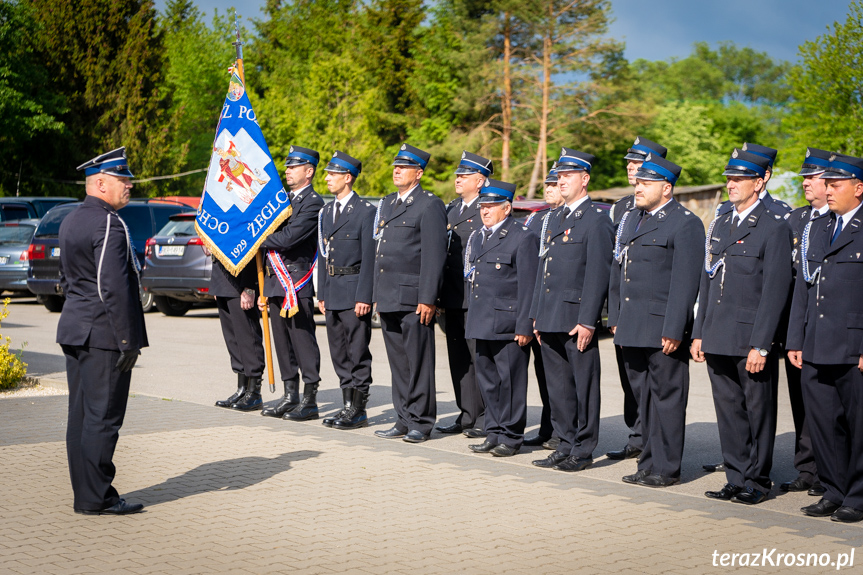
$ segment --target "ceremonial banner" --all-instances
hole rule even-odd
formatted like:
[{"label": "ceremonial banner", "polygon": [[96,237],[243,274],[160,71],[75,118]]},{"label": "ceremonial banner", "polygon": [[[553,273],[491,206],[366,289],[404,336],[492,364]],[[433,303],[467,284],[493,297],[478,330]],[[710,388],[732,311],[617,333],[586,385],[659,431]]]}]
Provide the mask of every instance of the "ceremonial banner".
[{"label": "ceremonial banner", "polygon": [[282,184],[279,172],[273,161],[249,100],[241,77],[234,68],[217,129],[203,195],[196,219],[196,230],[206,245],[231,274],[237,275],[255,256],[261,241],[291,215],[290,197]]}]

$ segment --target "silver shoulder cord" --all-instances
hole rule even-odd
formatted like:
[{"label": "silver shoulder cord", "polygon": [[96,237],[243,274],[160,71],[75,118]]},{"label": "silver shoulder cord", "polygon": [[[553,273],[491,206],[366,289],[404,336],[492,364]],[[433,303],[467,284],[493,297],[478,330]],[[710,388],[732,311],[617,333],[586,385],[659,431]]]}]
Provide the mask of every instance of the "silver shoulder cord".
[{"label": "silver shoulder cord", "polygon": [[719,218],[718,217],[713,220],[709,226],[705,242],[705,270],[711,279],[714,278],[719,268],[722,267],[722,272],[720,280],[720,296],[724,289],[725,267],[725,255],[713,265],[710,251],[710,246],[713,230]]},{"label": "silver shoulder cord", "polygon": [[383,230],[378,231],[382,205],[384,204],[385,198],[382,198],[378,204],[376,212],[374,221],[373,234],[373,240],[378,241],[382,238]]},{"label": "silver shoulder cord", "polygon": [[549,210],[543,218],[543,224],[541,230],[540,236],[539,257],[544,259],[550,249],[546,245],[545,240],[548,224],[549,219],[551,214],[554,210]]},{"label": "silver shoulder cord", "polygon": [[617,229],[615,239],[614,257],[618,264],[622,264],[623,268],[623,277],[626,278],[627,266],[627,261],[626,259],[629,245],[621,247],[622,234],[629,215],[631,214],[633,210],[628,210],[623,215]]},{"label": "silver shoulder cord", "polygon": [[813,220],[810,220],[803,231],[801,245],[801,268],[804,279],[809,285],[816,284],[816,304],[817,306],[820,298],[821,265],[819,265],[813,273],[809,273],[808,257],[809,237]]},{"label": "silver shoulder cord", "polygon": [[100,299],[104,304],[104,299],[102,295],[101,286],[101,270],[108,241],[110,228],[110,213],[108,212],[106,220],[106,229],[101,252],[97,269],[97,288]]},{"label": "silver shoulder cord", "polygon": [[327,260],[328,254],[328,246],[326,246],[323,240],[322,225],[322,220],[325,208],[321,208],[319,212],[318,219],[318,243],[319,253],[321,257]]},{"label": "silver shoulder cord", "polygon": [[476,234],[477,230],[473,230],[468,239],[465,251],[463,272],[464,278],[468,280],[471,284],[471,290],[473,287],[473,283],[475,275],[475,266],[470,266],[470,261],[472,253],[472,242]]}]

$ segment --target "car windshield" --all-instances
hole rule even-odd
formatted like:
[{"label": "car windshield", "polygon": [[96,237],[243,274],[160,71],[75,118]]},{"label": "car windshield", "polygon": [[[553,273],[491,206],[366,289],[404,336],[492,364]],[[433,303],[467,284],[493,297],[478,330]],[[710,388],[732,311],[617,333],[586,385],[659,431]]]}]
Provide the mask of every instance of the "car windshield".
[{"label": "car windshield", "polygon": [[72,210],[77,208],[79,204],[75,203],[58,206],[50,210],[41,221],[37,229],[36,237],[53,237],[55,238],[59,236],[59,229],[63,220]]},{"label": "car windshield", "polygon": [[181,237],[197,236],[194,225],[195,221],[192,219],[182,219],[180,220],[173,220],[168,222],[156,235],[158,236]]},{"label": "car windshield", "polygon": [[35,225],[7,225],[5,226],[0,226],[0,245],[28,245],[32,238],[36,228]]}]

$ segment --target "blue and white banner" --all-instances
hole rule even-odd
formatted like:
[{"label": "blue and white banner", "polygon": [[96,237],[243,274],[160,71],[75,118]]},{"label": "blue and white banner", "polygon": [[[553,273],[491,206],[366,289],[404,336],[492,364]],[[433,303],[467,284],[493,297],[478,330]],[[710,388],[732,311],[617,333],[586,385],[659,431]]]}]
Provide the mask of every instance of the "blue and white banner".
[{"label": "blue and white banner", "polygon": [[234,70],[218,125],[206,182],[196,221],[196,230],[206,245],[231,274],[236,275],[254,258],[260,243],[292,213],[289,196],[282,184],[279,172],[272,159],[241,79]]}]

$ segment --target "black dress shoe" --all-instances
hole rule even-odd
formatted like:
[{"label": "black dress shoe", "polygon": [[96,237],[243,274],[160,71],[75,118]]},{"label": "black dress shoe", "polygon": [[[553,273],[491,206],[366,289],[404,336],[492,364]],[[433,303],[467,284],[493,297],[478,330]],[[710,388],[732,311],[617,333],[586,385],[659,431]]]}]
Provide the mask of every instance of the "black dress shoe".
[{"label": "black dress shoe", "polygon": [[568,455],[557,451],[553,451],[548,457],[544,459],[536,460],[532,461],[532,465],[542,468],[551,468],[567,459]]},{"label": "black dress shoe", "polygon": [[575,472],[584,470],[592,466],[593,462],[593,458],[579,458],[575,456],[569,456],[567,459],[555,465],[552,469],[560,471],[571,472]]},{"label": "black dress shoe", "polygon": [[403,441],[410,443],[420,443],[425,441],[429,439],[429,435],[424,434],[418,430],[411,430],[403,437]]},{"label": "black dress shoe", "polygon": [[823,497],[826,492],[826,488],[817,480],[807,492],[809,496]]},{"label": "black dress shoe", "polygon": [[406,432],[399,429],[399,428],[395,426],[387,430],[379,430],[374,432],[374,435],[380,438],[391,439],[402,438],[406,436]]},{"label": "black dress shoe", "polygon": [[822,497],[817,503],[807,506],[801,507],[801,511],[808,516],[817,517],[825,517],[833,515],[841,506]]},{"label": "black dress shoe", "polygon": [[504,444],[499,444],[492,449],[490,453],[494,456],[499,457],[508,457],[513,456],[519,452],[519,448],[511,446]]},{"label": "black dress shoe", "polygon": [[463,429],[462,425],[457,423],[453,423],[449,425],[445,425],[438,426],[437,425],[435,429],[442,433],[447,434],[453,434],[462,433]]},{"label": "black dress shoe", "polygon": [[105,514],[110,515],[124,515],[138,513],[143,511],[144,505],[139,503],[131,504],[127,503],[124,499],[120,499],[117,503],[110,507],[100,510],[91,510],[75,509],[76,513],[88,515],[101,515]]},{"label": "black dress shoe", "polygon": [[796,492],[807,491],[812,487],[813,483],[799,476],[792,481],[782,483],[780,486],[780,490],[784,492]]},{"label": "black dress shoe", "polygon": [[559,447],[560,443],[560,438],[553,437],[541,445],[544,449],[555,451]]},{"label": "black dress shoe", "polygon": [[535,434],[524,438],[523,445],[528,446],[540,446],[544,443],[550,439],[550,437],[546,437],[538,434]]},{"label": "black dress shoe", "polygon": [[847,506],[842,506],[831,515],[831,520],[846,523],[855,523],[863,520],[863,511]]},{"label": "black dress shoe", "polygon": [[468,448],[472,451],[476,453],[488,453],[492,451],[498,444],[490,441],[487,439],[481,444],[477,444],[469,445]]},{"label": "black dress shoe", "polygon": [[709,498],[724,500],[730,500],[739,493],[743,491],[743,488],[729,483],[727,483],[720,491],[706,491],[705,496]]},{"label": "black dress shoe", "polygon": [[723,463],[713,464],[708,464],[701,466],[705,472],[721,472],[726,471],[726,468],[724,462]]},{"label": "black dress shoe", "polygon": [[627,459],[636,458],[642,453],[642,450],[628,445],[622,449],[608,452],[606,455],[609,459],[616,460],[623,460]]},{"label": "black dress shoe", "polygon": [[679,482],[679,478],[665,476],[658,474],[651,474],[637,481],[638,485],[656,488],[662,488],[671,486]]},{"label": "black dress shoe", "polygon": [[463,435],[469,438],[474,439],[482,438],[487,437],[488,434],[483,429],[475,428],[471,428],[463,430]]},{"label": "black dress shoe", "polygon": [[733,497],[732,496],[731,502],[740,503],[748,505],[754,505],[759,504],[766,500],[768,496],[768,493],[748,487]]},{"label": "black dress shoe", "polygon": [[636,484],[642,479],[649,475],[649,470],[639,470],[634,474],[628,475],[622,477],[622,481],[626,483],[632,484]]}]

